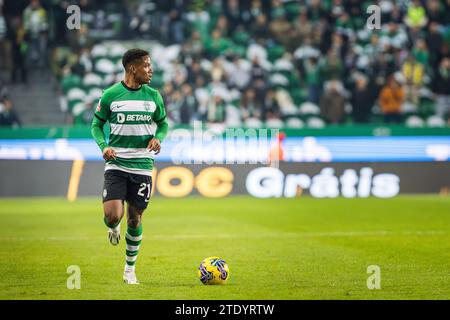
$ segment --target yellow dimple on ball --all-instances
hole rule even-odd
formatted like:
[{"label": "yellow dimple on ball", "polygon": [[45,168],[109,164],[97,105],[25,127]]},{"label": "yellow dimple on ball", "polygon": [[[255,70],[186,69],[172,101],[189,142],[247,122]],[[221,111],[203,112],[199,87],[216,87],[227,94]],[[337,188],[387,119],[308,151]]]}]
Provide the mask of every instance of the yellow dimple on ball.
[{"label": "yellow dimple on ball", "polygon": [[224,260],[217,256],[213,256],[204,259],[201,263],[198,269],[198,276],[201,282],[206,285],[212,285],[225,284],[228,279],[230,274],[228,265]]}]

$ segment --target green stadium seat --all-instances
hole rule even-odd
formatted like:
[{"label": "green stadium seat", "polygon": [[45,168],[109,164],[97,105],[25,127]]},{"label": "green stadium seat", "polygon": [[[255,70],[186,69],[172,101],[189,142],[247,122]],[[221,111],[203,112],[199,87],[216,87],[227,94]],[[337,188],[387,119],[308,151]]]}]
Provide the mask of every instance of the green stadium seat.
[{"label": "green stadium seat", "polygon": [[297,17],[300,12],[300,8],[299,4],[295,1],[296,2],[289,2],[284,5],[284,8],[287,18],[292,21],[293,20]]},{"label": "green stadium seat", "polygon": [[68,91],[73,88],[81,87],[82,85],[82,79],[78,76],[73,74],[69,74],[62,79],[61,84],[61,88],[64,95],[67,95]]},{"label": "green stadium seat", "polygon": [[305,103],[306,95],[303,89],[299,88],[290,88],[289,91],[289,93],[293,100],[296,105],[301,105],[304,101]]},{"label": "green stadium seat", "polygon": [[274,45],[267,48],[267,52],[269,61],[273,63],[277,60],[281,58],[285,52],[286,51],[284,47],[280,45]]},{"label": "green stadium seat", "polygon": [[248,43],[250,39],[250,35],[247,32],[243,31],[237,31],[233,37],[233,40],[236,44],[246,46]]}]

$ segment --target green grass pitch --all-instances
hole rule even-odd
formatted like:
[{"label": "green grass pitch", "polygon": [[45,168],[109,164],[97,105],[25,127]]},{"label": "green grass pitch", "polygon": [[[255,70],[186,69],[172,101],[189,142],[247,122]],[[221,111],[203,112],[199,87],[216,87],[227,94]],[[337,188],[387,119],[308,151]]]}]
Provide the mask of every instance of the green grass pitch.
[{"label": "green grass pitch", "polygon": [[[102,219],[101,199],[88,198],[69,203],[63,199],[40,198],[36,199],[0,199],[0,252],[1,258],[0,299],[245,299],[450,299],[450,198],[433,196],[404,196],[391,199],[318,199],[308,198],[264,200],[237,196],[223,199],[208,199],[200,198],[172,199],[154,198],[144,216],[144,236],[137,264],[137,275],[142,284],[135,286],[126,286],[121,279],[125,259],[124,220],[122,224],[122,240],[118,247],[110,246]],[[202,259],[214,255],[222,257],[229,264],[231,276],[227,284],[222,286],[205,286],[197,279],[197,268]],[[81,268],[81,289],[69,290],[66,284],[68,276],[67,267],[75,264]],[[369,290],[366,283],[370,274],[366,272],[369,265],[378,265],[381,271],[381,289]]]}]

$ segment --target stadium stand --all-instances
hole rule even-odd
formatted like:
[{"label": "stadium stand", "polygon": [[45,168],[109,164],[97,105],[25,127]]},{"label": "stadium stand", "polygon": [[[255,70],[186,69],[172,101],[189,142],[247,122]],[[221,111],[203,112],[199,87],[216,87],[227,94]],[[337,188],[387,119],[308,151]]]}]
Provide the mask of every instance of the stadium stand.
[{"label": "stadium stand", "polygon": [[[122,78],[121,56],[127,48],[139,46],[151,51],[154,69],[152,86],[161,90],[171,122],[175,124],[188,124],[198,120],[230,126],[307,128],[320,128],[330,124],[375,123],[388,123],[392,121],[414,127],[423,126],[448,126],[450,105],[450,0],[413,1],[301,0],[297,1],[265,0],[242,1],[234,0],[151,1],[147,0],[102,2],[90,0],[60,2],[40,1],[48,19],[41,27],[49,39],[49,64],[58,89],[60,112],[69,124],[90,123],[94,107],[103,89]],[[82,27],[78,30],[65,30],[65,8],[72,3],[80,6],[82,13]],[[367,29],[367,6],[377,4],[381,10],[381,29]],[[12,25],[15,11],[24,16],[32,14],[30,6],[3,9],[8,25]],[[49,104],[39,100],[39,108]],[[55,109],[48,109],[47,114],[53,113]],[[36,62],[40,66],[39,53]]]}]

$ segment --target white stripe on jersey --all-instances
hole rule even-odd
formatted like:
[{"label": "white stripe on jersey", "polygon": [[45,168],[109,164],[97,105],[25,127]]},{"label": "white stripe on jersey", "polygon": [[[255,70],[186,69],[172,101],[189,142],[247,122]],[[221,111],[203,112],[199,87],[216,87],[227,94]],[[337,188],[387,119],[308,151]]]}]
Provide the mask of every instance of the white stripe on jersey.
[{"label": "white stripe on jersey", "polygon": [[151,135],[155,135],[155,127],[150,124],[116,124],[112,123],[110,124],[111,128],[111,134],[125,136],[136,136]]},{"label": "white stripe on jersey", "polygon": [[105,171],[110,170],[117,170],[125,172],[139,175],[152,176],[152,170],[144,169],[136,169],[126,168],[113,164],[105,164]]},{"label": "white stripe on jersey", "polygon": [[145,148],[126,148],[112,147],[112,149],[116,152],[116,156],[118,157],[127,159],[132,158],[147,158],[154,159],[154,156],[155,152],[153,151],[149,151]]},{"label": "white stripe on jersey", "polygon": [[125,100],[123,101],[116,101],[112,102],[110,108],[111,112],[130,112],[134,111],[141,112],[155,112],[156,108],[156,105],[154,101],[138,100]]}]

